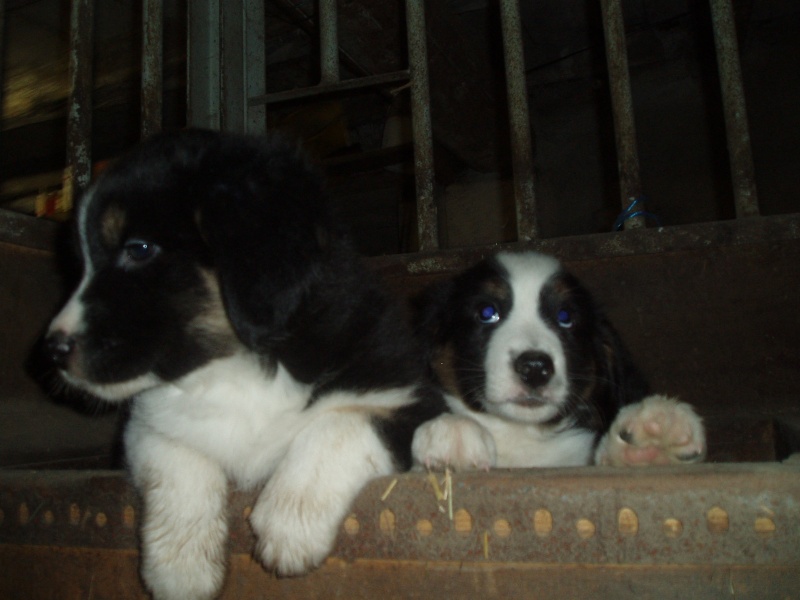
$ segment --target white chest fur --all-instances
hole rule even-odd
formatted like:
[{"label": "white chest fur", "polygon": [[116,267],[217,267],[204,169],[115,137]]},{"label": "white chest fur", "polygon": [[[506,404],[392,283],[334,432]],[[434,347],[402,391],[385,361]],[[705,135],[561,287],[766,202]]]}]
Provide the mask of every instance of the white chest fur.
[{"label": "white chest fur", "polygon": [[154,434],[190,448],[218,463],[230,477],[244,488],[264,480],[270,474],[301,426],[301,413],[305,407],[310,393],[310,386],[298,383],[280,364],[273,376],[268,376],[253,356],[242,354],[215,361],[177,381],[146,392],[135,400],[130,427],[144,429],[145,436]]}]

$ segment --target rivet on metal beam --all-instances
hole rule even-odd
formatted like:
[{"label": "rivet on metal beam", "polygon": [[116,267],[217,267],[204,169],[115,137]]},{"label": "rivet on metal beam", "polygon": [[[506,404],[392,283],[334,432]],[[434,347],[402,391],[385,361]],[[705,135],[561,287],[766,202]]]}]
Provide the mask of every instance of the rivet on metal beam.
[{"label": "rivet on metal beam", "polygon": [[498,518],[493,525],[493,530],[496,535],[501,538],[505,538],[510,536],[512,529],[510,524],[508,520],[503,518]]},{"label": "rivet on metal beam", "polygon": [[673,518],[666,518],[663,524],[663,530],[665,535],[669,538],[678,538],[682,533],[683,529],[683,525],[681,521],[677,519]]},{"label": "rivet on metal beam", "polygon": [[632,509],[626,507],[621,509],[618,514],[618,530],[623,535],[632,536],[637,535],[639,526],[638,517]]},{"label": "rivet on metal beam", "polygon": [[455,531],[459,533],[470,533],[473,527],[473,519],[469,512],[462,508],[455,511],[453,518]]},{"label": "rivet on metal beam", "polygon": [[576,523],[576,530],[579,536],[583,539],[588,539],[592,538],[595,534],[596,528],[595,524],[591,520],[584,518],[580,518]]},{"label": "rivet on metal beam", "polygon": [[535,533],[540,537],[547,537],[552,532],[553,522],[552,515],[549,510],[543,509],[539,509],[534,513],[533,520],[533,525]]},{"label": "rivet on metal beam", "polygon": [[134,506],[128,505],[123,508],[122,523],[126,528],[131,529],[135,526],[135,511]]},{"label": "rivet on metal beam", "polygon": [[707,513],[707,526],[709,531],[715,534],[719,534],[727,532],[729,528],[729,517],[727,512],[722,508],[715,506],[710,509]]},{"label": "rivet on metal beam", "polygon": [[345,519],[343,527],[345,531],[348,535],[353,536],[357,535],[360,530],[360,523],[354,515],[350,515]]},{"label": "rivet on metal beam", "polygon": [[426,519],[421,519],[417,521],[416,526],[417,531],[423,536],[426,537],[431,535],[433,531],[433,526],[430,520]]},{"label": "rivet on metal beam", "polygon": [[50,510],[48,510],[43,513],[42,522],[43,526],[48,527],[52,525],[55,521],[54,513]]}]

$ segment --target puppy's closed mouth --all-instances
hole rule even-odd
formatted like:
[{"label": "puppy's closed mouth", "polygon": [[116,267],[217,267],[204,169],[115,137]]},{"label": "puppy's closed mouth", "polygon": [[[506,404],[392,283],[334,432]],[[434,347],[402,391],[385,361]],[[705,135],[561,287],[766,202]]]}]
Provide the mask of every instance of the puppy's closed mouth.
[{"label": "puppy's closed mouth", "polygon": [[527,408],[536,408],[544,406],[549,403],[545,399],[535,396],[526,396],[524,397],[520,397],[510,400],[510,402],[519,406]]}]

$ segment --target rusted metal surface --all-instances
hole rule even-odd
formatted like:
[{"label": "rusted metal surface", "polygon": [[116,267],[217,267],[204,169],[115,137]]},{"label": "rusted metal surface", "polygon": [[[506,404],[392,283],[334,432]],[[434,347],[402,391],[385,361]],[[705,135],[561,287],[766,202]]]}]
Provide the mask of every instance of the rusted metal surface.
[{"label": "rusted metal surface", "polygon": [[[646,566],[522,564],[403,561],[358,561],[347,563],[333,559],[311,574],[301,577],[279,579],[265,572],[249,554],[233,554],[229,561],[229,571],[220,600],[278,598],[305,600],[330,598],[360,600],[455,598],[571,598],[577,600],[657,598],[661,600],[730,600],[796,600],[798,596],[797,568],[793,566],[708,566],[676,565]],[[5,547],[0,544],[0,563],[5,567],[0,582],[0,597],[31,600],[82,599],[144,600],[149,597],[138,579],[138,554],[132,550],[56,549],[37,547]]]},{"label": "rusted metal surface", "polygon": [[531,142],[531,131],[528,107],[527,82],[525,75],[525,64],[522,40],[522,32],[518,0],[501,0],[500,6],[505,62],[505,69],[509,114],[510,139],[511,143],[518,241],[529,241],[539,237],[537,210],[535,198],[533,158]]},{"label": "rusted metal surface", "polygon": [[220,36],[220,128],[225,131],[240,133],[245,133],[246,108],[247,104],[245,85],[245,77],[244,50],[245,38],[244,9],[243,0],[221,0],[219,4]]},{"label": "rusted metal surface", "polygon": [[[502,471],[453,474],[451,497],[438,501],[428,475],[418,472],[375,480],[363,490],[343,524],[331,556],[344,561],[405,561],[610,565],[752,565],[800,567],[800,464],[722,464],[623,470],[599,467]],[[120,472],[6,472],[0,474],[0,535],[5,545],[83,548],[136,549],[140,509],[138,498]],[[230,548],[233,553],[250,553],[255,540],[246,520],[257,494],[232,492],[230,508]]]},{"label": "rusted metal surface", "polygon": [[187,122],[188,126],[216,129],[220,129],[220,33],[219,0],[193,0],[187,3]]},{"label": "rusted metal surface", "polygon": [[88,186],[91,180],[91,155],[93,68],[94,4],[93,0],[73,0],[70,25],[70,57],[69,64],[70,90],[68,102],[67,131],[67,163],[71,173],[72,194],[78,198]]},{"label": "rusted metal surface", "polygon": [[338,18],[336,0],[319,0],[318,4],[319,16],[320,62],[320,81],[324,84],[339,81],[339,67]]},{"label": "rusted metal surface", "polygon": [[412,128],[414,151],[414,168],[417,197],[417,223],[419,252],[439,249],[439,217],[437,203],[434,193],[434,165],[429,80],[428,76],[427,33],[425,22],[425,3],[414,0],[406,0],[406,8],[409,66],[411,85]]},{"label": "rusted metal surface", "polygon": [[713,28],[726,127],[727,142],[737,218],[759,215],[759,209],[749,131],[743,86],[732,0],[710,0]]},{"label": "rusted metal surface", "polygon": [[[601,0],[601,4],[612,107],[619,175],[619,182],[621,197],[621,210],[626,210],[633,200],[640,198],[642,194],[639,161],[627,55],[627,48],[621,0]],[[628,218],[624,223],[625,230],[646,227],[643,215]]]},{"label": "rusted metal surface", "polygon": [[256,106],[251,106],[247,100],[251,97],[265,94],[266,88],[266,60],[265,37],[265,9],[263,0],[244,0],[245,44],[244,74],[245,78],[245,103],[246,118],[245,131],[251,134],[258,135],[266,134],[266,105]]},{"label": "rusted metal surface", "polygon": [[[4,104],[5,76],[5,28],[6,24],[5,15],[5,0],[0,0],[0,113],[2,113],[2,108]],[[0,136],[0,152],[3,152],[3,140]]]},{"label": "rusted metal surface", "polygon": [[159,0],[144,0],[143,5],[142,65],[141,86],[141,137],[145,139],[161,131],[162,125],[163,60],[163,3]]},{"label": "rusted metal surface", "polygon": [[377,270],[382,271],[389,277],[404,277],[408,275],[434,275],[460,270],[493,253],[503,250],[531,249],[551,254],[563,260],[580,260],[673,252],[681,250],[717,248],[734,245],[777,243],[800,239],[800,214],[792,214],[668,227],[537,240],[526,243],[499,244],[488,247],[449,250],[427,253],[372,257],[368,260]]}]

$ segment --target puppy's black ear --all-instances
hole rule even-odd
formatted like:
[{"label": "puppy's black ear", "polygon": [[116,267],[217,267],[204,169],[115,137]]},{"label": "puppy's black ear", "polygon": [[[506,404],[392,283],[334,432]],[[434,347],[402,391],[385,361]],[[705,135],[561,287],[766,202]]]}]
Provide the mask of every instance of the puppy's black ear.
[{"label": "puppy's black ear", "polygon": [[216,269],[228,316],[238,336],[250,348],[268,352],[275,341],[285,337],[290,320],[310,288],[331,239],[329,220],[324,204],[320,178],[311,170],[297,149],[282,143],[235,139],[207,158],[205,167],[208,187],[202,191],[197,218],[201,234],[208,247],[211,261]]},{"label": "puppy's black ear", "polygon": [[414,328],[417,338],[422,344],[430,358],[437,347],[446,343],[452,326],[451,319],[453,312],[451,305],[455,287],[455,283],[452,278],[446,278],[428,286],[419,294],[412,298],[412,312],[414,320]]},{"label": "puppy's black ear", "polygon": [[599,353],[602,357],[605,374],[610,386],[611,395],[616,404],[616,409],[641,400],[648,392],[648,386],[644,377],[636,366],[630,354],[617,331],[605,316],[599,316],[598,321],[598,338],[600,345]]}]

